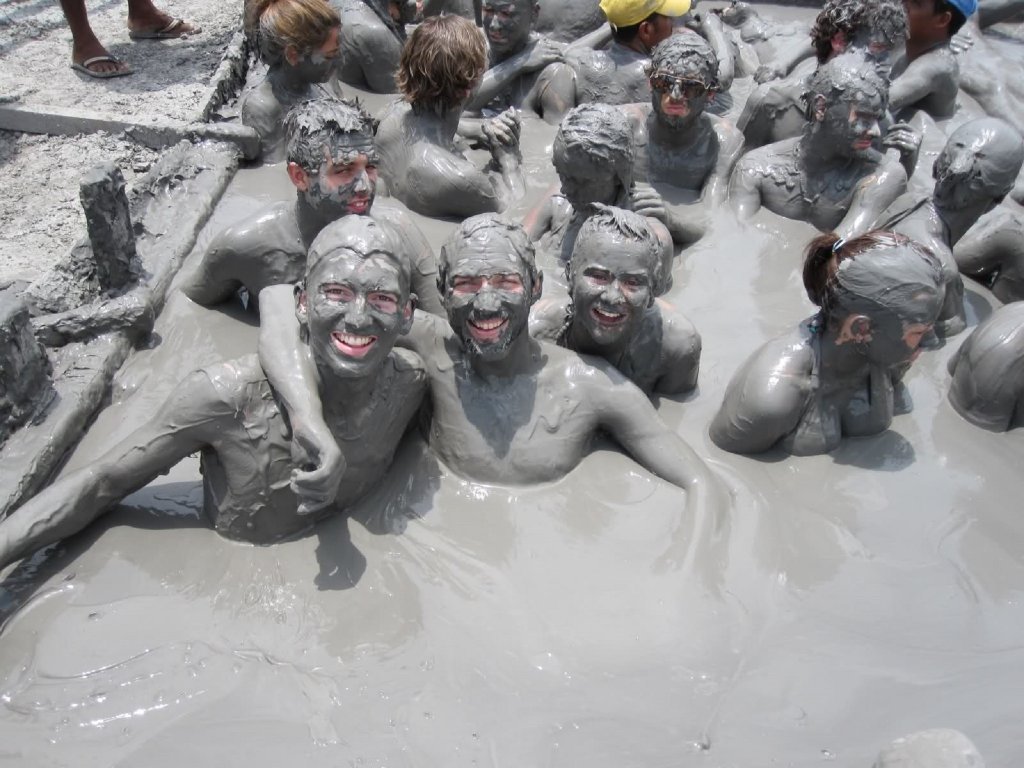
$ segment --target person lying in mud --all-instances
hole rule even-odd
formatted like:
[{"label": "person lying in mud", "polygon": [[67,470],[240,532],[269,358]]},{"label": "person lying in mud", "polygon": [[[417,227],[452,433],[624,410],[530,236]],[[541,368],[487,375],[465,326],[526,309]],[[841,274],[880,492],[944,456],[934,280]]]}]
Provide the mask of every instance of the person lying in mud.
[{"label": "person lying in mud", "polygon": [[956,112],[959,83],[959,66],[949,44],[951,40],[977,8],[977,0],[906,0],[909,33],[904,54],[896,60],[891,72],[890,105],[896,119],[908,119],[916,110],[923,110],[937,120],[949,119]]},{"label": "person lying in mud", "polygon": [[704,111],[719,90],[717,57],[704,39],[694,34],[677,34],[659,44],[652,53],[650,71],[651,103],[629,105],[624,108],[633,125],[636,148],[633,177],[640,182],[662,182],[697,191],[710,206],[717,206],[725,200],[731,171],[743,148],[743,136],[729,121]]},{"label": "person lying in mud", "polygon": [[391,349],[396,339],[411,328],[413,312],[408,265],[395,255],[396,240],[388,225],[363,216],[348,216],[326,227],[310,248],[304,286],[290,302],[313,366],[312,379],[318,390],[322,424],[344,453],[330,496],[320,502],[318,514],[306,514],[289,485],[293,472],[293,444],[288,422],[254,354],[193,372],[182,381],[154,417],[99,458],[48,487],[0,523],[0,567],[77,532],[188,455],[201,451],[205,513],[216,532],[230,539],[265,544],[299,533],[317,520],[340,511],[359,500],[383,478],[409,423],[418,410],[427,385],[422,363],[412,352]]},{"label": "person lying in mud", "polygon": [[605,50],[576,49],[569,54],[566,61],[548,66],[540,76],[541,113],[548,122],[560,121],[574,106],[595,102],[617,105],[648,101],[650,95],[646,71],[653,48],[673,34],[673,19],[683,16],[690,9],[690,0],[602,0],[600,4],[613,31],[613,43]]},{"label": "person lying in mud", "polygon": [[572,110],[561,123],[553,144],[553,163],[560,180],[560,191],[546,198],[528,214],[524,222],[532,241],[537,242],[540,252],[555,259],[555,272],[563,272],[569,262],[580,226],[594,212],[596,203],[627,208],[656,220],[653,225],[663,246],[663,255],[661,287],[666,291],[670,287],[673,262],[673,234],[663,222],[670,222],[680,235],[696,239],[701,233],[693,232],[664,202],[659,193],[648,185],[636,186],[633,182],[635,155],[632,127],[623,110],[609,105],[595,103],[582,105]]},{"label": "person lying in mud", "polygon": [[973,424],[991,431],[1004,431],[1024,425],[1024,303],[1017,302],[998,309],[976,327],[950,360],[949,369],[952,379],[949,392],[949,400],[958,413]]},{"label": "person lying in mud", "polygon": [[674,395],[688,392],[696,388],[701,350],[701,337],[691,322],[671,304],[656,298],[660,293],[662,245],[647,219],[630,211],[597,204],[595,213],[582,224],[568,267],[568,300],[542,299],[535,304],[530,316],[530,333],[534,338],[553,342],[572,351],[604,358],[647,394]]},{"label": "person lying in mud", "polygon": [[298,282],[304,274],[307,250],[327,224],[349,214],[365,215],[391,225],[402,238],[396,253],[410,262],[413,285],[421,309],[443,315],[436,287],[436,266],[434,254],[422,233],[404,210],[389,203],[376,203],[377,165],[372,118],[355,103],[333,98],[324,98],[298,104],[289,113],[285,121],[287,172],[296,190],[295,202],[276,202],[224,230],[215,237],[192,272],[178,286],[194,302],[208,306],[226,301],[244,287],[251,302],[256,302],[260,291],[268,285]]},{"label": "person lying in mud", "polygon": [[869,0],[863,3],[852,0],[828,0],[816,18],[810,32],[810,46],[803,51],[809,57],[787,77],[762,83],[750,95],[737,122],[744,135],[746,151],[771,143],[799,136],[807,122],[804,98],[813,69],[844,53],[860,56],[866,63],[873,64],[881,77],[888,79],[894,53],[904,45],[907,37],[907,17],[901,0]]},{"label": "person lying in mud", "polygon": [[948,337],[961,332],[966,326],[964,303],[964,286],[953,250],[963,236],[978,220],[1001,202],[1013,187],[1024,162],[1024,139],[1012,126],[997,118],[982,118],[965,123],[952,134],[933,165],[934,189],[930,197],[906,195],[895,202],[884,215],[882,227],[900,232],[928,248],[942,261],[945,298],[935,328],[937,336]]},{"label": "person lying in mud", "polygon": [[324,84],[331,80],[339,50],[340,19],[336,11],[324,0],[246,0],[246,29],[257,44],[260,56],[269,69],[262,82],[242,97],[240,104],[240,119],[243,124],[252,127],[261,138],[262,157],[265,162],[277,162],[284,158],[284,143],[283,123],[285,115],[294,104],[314,98],[333,95]]},{"label": "person lying in mud", "polygon": [[542,69],[552,63],[562,60],[564,47],[536,34],[532,30],[541,6],[530,0],[484,0],[482,7],[482,21],[489,48],[488,62],[489,67],[466,105],[466,111],[498,114],[509,108],[522,109],[540,114],[541,110],[538,78]]},{"label": "person lying in mud", "polygon": [[395,79],[402,48],[406,39],[405,24],[414,21],[417,10],[415,0],[329,0],[341,18],[340,51],[336,69],[338,78],[344,83],[378,93],[392,93],[396,92]]},{"label": "person lying in mud", "polygon": [[822,65],[810,79],[805,98],[806,122],[802,135],[753,150],[739,159],[730,182],[730,197],[734,209],[741,220],[749,219],[762,207],[787,218],[803,220],[824,231],[835,230],[844,239],[864,232],[895,199],[906,190],[907,174],[898,161],[880,153],[872,146],[880,134],[879,123],[887,108],[887,85],[871,65],[845,54]]},{"label": "person lying in mud", "polygon": [[797,63],[814,54],[806,47],[806,26],[800,22],[783,22],[763,17],[753,4],[739,0],[730,0],[729,4],[715,11],[723,23],[733,31],[737,61],[747,62],[744,67],[746,74],[753,76],[756,83],[762,83],[785,76]]},{"label": "person lying in mud", "polygon": [[710,437],[722,450],[753,455],[778,446],[795,456],[827,453],[838,447],[843,437],[873,435],[888,429],[894,413],[892,369],[915,360],[921,340],[930,332],[942,303],[941,262],[924,247],[897,233],[875,230],[845,242],[833,233],[817,236],[807,248],[802,277],[809,297],[821,310],[793,332],[766,343],[749,358],[730,381],[723,402],[710,427]]},{"label": "person lying in mud", "polygon": [[[451,235],[439,253],[439,283],[449,322],[419,312],[406,342],[423,358],[429,375],[432,418],[428,438],[430,447],[452,471],[475,482],[520,485],[555,481],[570,472],[584,457],[594,436],[602,430],[615,439],[632,457],[657,476],[686,490],[688,510],[722,512],[730,502],[726,490],[689,446],[666,427],[645,395],[610,364],[531,338],[527,330],[529,309],[541,296],[542,276],[535,266],[533,246],[522,227],[491,213],[468,218]],[[316,379],[307,350],[297,343],[297,327],[287,311],[287,289],[279,285],[266,291],[265,306],[274,308],[261,327],[260,356],[291,414],[298,412],[301,420],[320,417]]]},{"label": "person lying in mud", "polygon": [[[502,210],[525,191],[519,156],[519,118],[512,109],[489,121],[460,124],[463,108],[487,66],[484,41],[473,23],[458,15],[429,17],[412,32],[403,50],[396,83],[405,98],[389,107],[381,119],[376,144],[381,160],[381,172],[392,195],[421,215],[463,217],[477,213]],[[489,148],[494,170],[476,168],[455,145],[456,132]]]}]

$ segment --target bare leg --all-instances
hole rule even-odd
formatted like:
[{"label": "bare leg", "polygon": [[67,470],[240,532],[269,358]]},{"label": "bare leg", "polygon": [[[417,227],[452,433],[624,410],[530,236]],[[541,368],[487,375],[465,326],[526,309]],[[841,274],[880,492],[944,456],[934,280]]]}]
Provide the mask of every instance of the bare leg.
[{"label": "bare leg", "polygon": [[[174,20],[172,16],[160,10],[154,6],[151,0],[128,0],[128,26],[131,31],[137,33],[149,33],[165,29]],[[184,21],[173,29],[173,37],[178,37],[201,31],[198,27]]]},{"label": "bare leg", "polygon": [[[96,37],[88,21],[85,5],[85,0],[61,0],[61,7],[68,22],[73,38],[72,61],[77,64],[83,64],[86,60],[99,56],[109,56],[109,53]],[[89,69],[97,73],[126,72],[130,71],[128,66],[122,62],[112,61],[101,61],[90,64]]]}]

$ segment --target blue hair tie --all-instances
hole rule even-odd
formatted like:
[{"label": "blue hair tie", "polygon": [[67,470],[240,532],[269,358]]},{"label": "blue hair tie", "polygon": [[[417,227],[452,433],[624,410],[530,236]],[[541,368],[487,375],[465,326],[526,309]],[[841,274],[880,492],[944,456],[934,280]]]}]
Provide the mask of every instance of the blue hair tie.
[{"label": "blue hair tie", "polygon": [[836,241],[832,247],[832,253],[835,254],[839,252],[843,248],[846,243],[846,238],[841,238]]}]

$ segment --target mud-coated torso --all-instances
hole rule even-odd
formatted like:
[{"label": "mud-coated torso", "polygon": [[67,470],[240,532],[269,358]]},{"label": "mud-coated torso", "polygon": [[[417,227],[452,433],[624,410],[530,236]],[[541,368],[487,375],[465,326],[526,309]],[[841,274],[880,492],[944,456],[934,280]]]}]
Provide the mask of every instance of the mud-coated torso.
[{"label": "mud-coated torso", "polygon": [[596,102],[618,105],[650,101],[650,87],[646,69],[649,57],[613,41],[608,50],[583,50],[567,55],[567,61],[576,74],[576,104]]},{"label": "mud-coated torso", "polygon": [[650,142],[651,123],[655,118],[652,107],[648,105],[637,105],[641,107],[630,114],[634,130],[636,157],[634,164],[634,178],[641,182],[665,182],[684,189],[701,190],[705,182],[715,169],[718,160],[720,143],[716,125],[720,118],[706,114],[701,117],[700,130],[695,132],[693,140],[687,145],[664,147]]}]

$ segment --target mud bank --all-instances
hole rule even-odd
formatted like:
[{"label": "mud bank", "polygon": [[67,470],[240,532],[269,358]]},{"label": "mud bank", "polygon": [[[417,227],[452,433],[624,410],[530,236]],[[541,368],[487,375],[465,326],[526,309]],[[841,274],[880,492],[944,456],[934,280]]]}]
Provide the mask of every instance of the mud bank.
[{"label": "mud bank", "polygon": [[[1017,604],[1024,585],[1024,521],[1018,513],[1024,430],[996,435],[970,426],[948,405],[946,362],[968,333],[921,357],[905,379],[915,407],[879,436],[849,440],[831,455],[802,458],[771,454],[752,459],[721,452],[706,433],[732,373],[755,348],[813,312],[799,279],[800,249],[812,229],[763,212],[745,229],[723,211],[707,236],[678,261],[669,298],[693,319],[704,340],[699,390],[689,398],[659,400],[661,416],[736,487],[737,509],[728,519],[681,519],[682,496],[609,446],[600,446],[565,480],[535,489],[506,488],[466,482],[437,464],[415,439],[404,447],[382,486],[351,513],[291,542],[261,549],[220,540],[199,517],[201,486],[194,458],[132,497],[102,523],[5,573],[0,595],[0,753],[14,764],[319,766],[578,765],[869,766],[882,745],[907,732],[941,726],[967,732],[991,765],[1019,765],[1024,620]],[[256,322],[234,306],[207,311],[172,293],[149,349],[135,354],[119,375],[114,405],[102,413],[68,464],[79,467],[150,414],[186,370],[252,351]],[[265,203],[293,195],[280,167],[240,171],[196,245],[192,261],[218,229]],[[549,160],[552,133],[530,120],[523,130],[530,196],[514,213],[520,215],[554,178]],[[996,303],[985,290],[968,285],[968,325],[974,327]],[[414,217],[436,249],[455,224]]]}]

